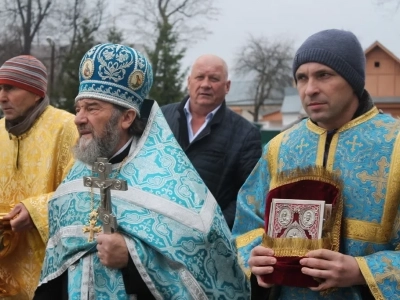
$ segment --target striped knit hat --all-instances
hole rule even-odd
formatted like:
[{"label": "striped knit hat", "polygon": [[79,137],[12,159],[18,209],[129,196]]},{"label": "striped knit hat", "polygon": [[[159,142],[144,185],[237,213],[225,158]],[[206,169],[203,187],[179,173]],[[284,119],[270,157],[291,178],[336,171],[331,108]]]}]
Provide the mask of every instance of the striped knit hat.
[{"label": "striped knit hat", "polygon": [[5,62],[0,68],[0,84],[5,84],[14,86],[20,88],[38,95],[43,98],[45,97],[47,89],[47,71],[45,65],[36,58],[32,56],[28,55],[21,55],[10,59]]}]

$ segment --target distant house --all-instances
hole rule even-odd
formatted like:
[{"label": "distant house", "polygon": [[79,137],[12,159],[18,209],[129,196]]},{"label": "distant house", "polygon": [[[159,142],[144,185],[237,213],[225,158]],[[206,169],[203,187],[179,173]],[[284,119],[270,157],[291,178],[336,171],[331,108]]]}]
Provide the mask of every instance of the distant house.
[{"label": "distant house", "polygon": [[[254,81],[246,81],[232,80],[230,90],[226,97],[226,102],[228,107],[245,118],[250,121],[254,121],[254,100],[255,94]],[[261,108],[259,112],[259,119],[261,122],[263,115],[279,110],[282,104],[284,95],[283,88],[280,90],[273,90],[271,93],[271,99],[265,99],[264,104]]]},{"label": "distant house", "polygon": [[287,127],[296,122],[301,118],[305,116],[306,114],[302,106],[301,101],[296,88],[292,87],[286,87],[284,90],[285,95],[281,106],[279,110],[263,116],[262,121],[262,128],[267,129],[272,129],[281,130]]},{"label": "distant house", "polygon": [[400,59],[385,47],[377,41],[365,50],[366,60],[366,88],[373,98],[375,105],[385,113],[390,114],[395,117],[400,117]]}]

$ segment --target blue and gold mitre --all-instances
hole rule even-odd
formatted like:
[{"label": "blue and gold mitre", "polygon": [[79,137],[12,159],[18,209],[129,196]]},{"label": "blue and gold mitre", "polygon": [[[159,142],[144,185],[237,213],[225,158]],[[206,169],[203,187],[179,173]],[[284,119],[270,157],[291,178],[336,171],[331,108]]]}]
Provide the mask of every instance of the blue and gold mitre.
[{"label": "blue and gold mitre", "polygon": [[127,108],[134,108],[139,114],[142,103],[147,96],[151,88],[153,81],[153,74],[151,65],[144,55],[132,48],[123,45],[107,43],[97,45],[90,49],[84,56],[81,61],[79,71],[79,79],[80,81],[79,92],[74,102],[86,98],[102,100]]}]

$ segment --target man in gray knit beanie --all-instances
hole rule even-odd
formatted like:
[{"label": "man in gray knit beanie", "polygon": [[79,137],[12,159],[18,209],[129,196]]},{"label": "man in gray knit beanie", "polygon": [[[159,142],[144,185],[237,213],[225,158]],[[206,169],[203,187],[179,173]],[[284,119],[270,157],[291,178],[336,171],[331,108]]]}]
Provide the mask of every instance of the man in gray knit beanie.
[{"label": "man in gray knit beanie", "polygon": [[351,120],[372,109],[373,105],[368,93],[364,90],[365,82],[365,56],[362,48],[356,36],[352,32],[336,29],[331,29],[318,32],[309,37],[300,47],[297,51],[293,63],[293,74],[304,109],[312,121],[319,126],[331,131],[339,128]]},{"label": "man in gray knit beanie", "polygon": [[293,72],[294,78],[297,70],[301,65],[310,62],[316,62],[327,66],[333,69],[347,81],[360,99],[364,91],[365,81],[365,55],[360,43],[357,38],[352,32],[334,29],[330,29],[319,32],[309,37],[301,46],[296,53],[293,64]]},{"label": "man in gray knit beanie", "polygon": [[[381,274],[400,274],[400,236],[399,169],[400,153],[400,128],[397,120],[386,114],[379,113],[365,88],[365,57],[361,46],[354,33],[342,30],[332,29],[319,32],[309,37],[300,47],[296,53],[293,64],[293,73],[302,104],[309,118],[303,119],[271,140],[264,148],[262,156],[239,192],[233,235],[236,240],[239,257],[251,274],[251,299],[268,299],[268,295],[284,300],[293,299],[392,299],[399,295],[399,279]],[[314,217],[325,221],[317,231],[324,242],[318,245],[312,241],[300,240],[308,236],[310,227],[294,216],[298,210],[294,204],[305,205],[294,199],[324,199],[323,207],[330,203],[332,215],[325,217],[323,208]],[[331,201],[332,189],[323,197],[322,192],[326,174],[338,179],[344,210],[340,213],[340,201]],[[280,213],[273,208],[272,198],[279,195],[283,204],[293,208],[289,213],[293,216],[289,222],[280,222]],[[291,229],[299,230],[296,241],[291,241],[286,234]],[[294,183],[302,182],[301,188],[296,188]],[[279,224],[276,228],[267,224]]]}]

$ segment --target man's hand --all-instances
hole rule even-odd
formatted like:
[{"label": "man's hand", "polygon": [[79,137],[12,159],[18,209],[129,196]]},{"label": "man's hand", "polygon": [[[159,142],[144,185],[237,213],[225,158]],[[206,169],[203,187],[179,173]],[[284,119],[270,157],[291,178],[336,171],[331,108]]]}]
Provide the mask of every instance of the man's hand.
[{"label": "man's hand", "polygon": [[306,254],[306,258],[301,259],[300,263],[303,267],[301,271],[305,274],[322,280],[319,286],[311,288],[310,289],[314,291],[321,291],[333,287],[346,287],[366,284],[365,280],[354,257],[340,253],[325,249],[320,249],[311,251]]},{"label": "man's hand", "polygon": [[105,266],[116,269],[120,269],[126,267],[128,263],[129,255],[125,240],[121,234],[117,233],[111,234],[98,234],[96,238],[97,242],[98,257],[99,257],[101,263]]},{"label": "man's hand", "polygon": [[35,226],[26,207],[21,203],[19,203],[3,218],[3,222],[10,221],[10,225],[12,230],[16,232],[25,231],[34,228]]},{"label": "man's hand", "polygon": [[272,249],[261,246],[256,246],[252,251],[248,262],[252,273],[256,276],[258,285],[265,288],[269,288],[274,285],[266,283],[262,280],[261,275],[269,274],[273,272],[274,269],[273,266],[276,262],[276,258],[273,256],[274,252]]}]

